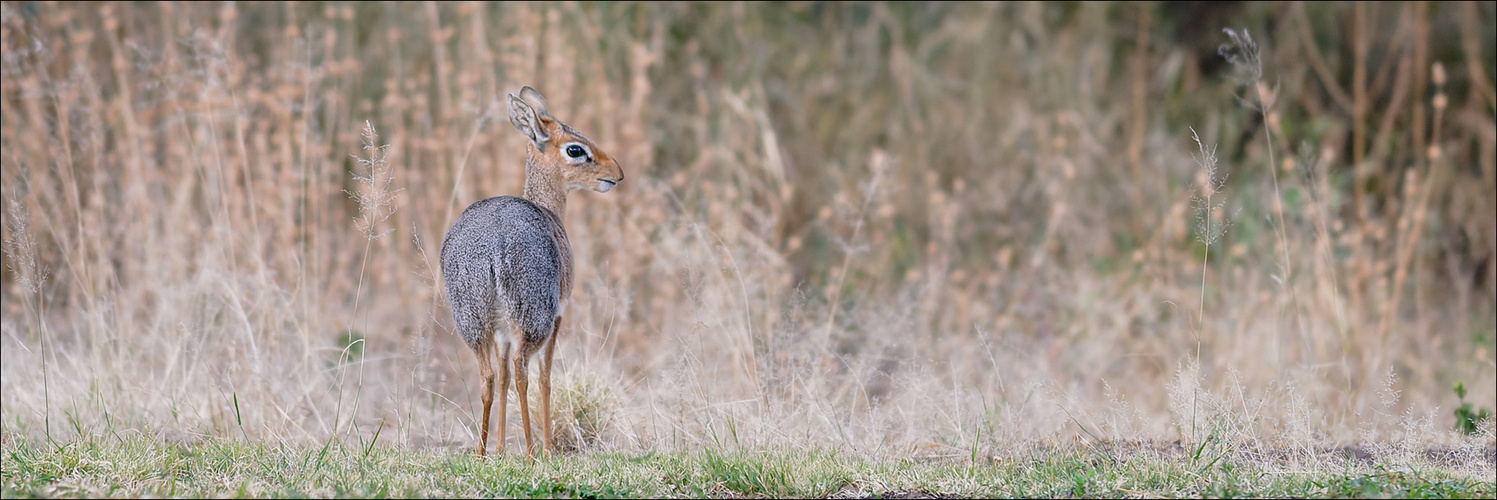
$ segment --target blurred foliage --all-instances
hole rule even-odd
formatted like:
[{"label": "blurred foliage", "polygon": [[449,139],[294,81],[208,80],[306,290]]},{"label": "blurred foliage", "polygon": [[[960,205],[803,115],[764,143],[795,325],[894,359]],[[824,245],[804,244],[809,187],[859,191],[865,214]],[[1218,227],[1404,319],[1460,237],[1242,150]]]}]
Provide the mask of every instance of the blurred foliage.
[{"label": "blurred foliage", "polygon": [[1490,409],[1483,407],[1478,410],[1474,409],[1472,403],[1465,400],[1467,391],[1462,382],[1454,383],[1453,390],[1462,404],[1453,411],[1456,418],[1455,429],[1467,435],[1472,435],[1479,432],[1480,426],[1483,422],[1492,418]]},{"label": "blurred foliage", "polygon": [[[1160,409],[1171,366],[1198,352],[1207,373],[1232,367],[1251,388],[1294,374],[1342,423],[1366,404],[1377,376],[1397,364],[1422,398],[1445,398],[1450,379],[1477,380],[1491,388],[1489,352],[1465,347],[1497,330],[1497,110],[1497,8],[1490,2],[1407,3],[1093,2],[1001,3],[570,3],[116,3],[4,2],[0,71],[0,196],[12,203],[3,230],[5,317],[54,328],[74,363],[123,380],[174,381],[185,399],[214,393],[223,379],[261,382],[237,392],[252,420],[297,422],[294,432],[317,436],[330,400],[322,366],[295,368],[330,346],[312,332],[345,332],[355,296],[369,312],[366,343],[344,335],[336,343],[399,365],[408,378],[368,382],[427,395],[454,394],[433,354],[462,347],[427,340],[446,320],[431,262],[456,211],[483,197],[522,192],[524,147],[505,122],[503,96],[526,84],[543,91],[554,113],[619,158],[628,179],[614,193],[573,195],[566,218],[579,273],[567,324],[593,336],[566,347],[610,360],[601,379],[635,380],[679,361],[683,382],[713,381],[711,393],[867,410],[957,379],[983,398],[1011,389],[1002,377],[1059,377],[1093,384],[1106,377],[1153,390],[1139,406]],[[366,120],[388,144],[397,211],[359,235],[353,155]],[[1192,199],[1203,190],[1191,130],[1219,150],[1230,230],[1206,248],[1193,237]],[[1235,67],[1219,50],[1232,38],[1223,29],[1255,39],[1262,63]],[[906,381],[925,360],[950,360],[951,374]],[[5,373],[31,373],[38,359],[11,355]],[[208,370],[174,357],[184,351],[216,363]],[[695,345],[679,340],[705,331],[720,335]],[[364,245],[370,245],[368,282],[360,281]],[[1178,314],[1208,303],[1215,316]],[[273,386],[268,369],[291,380]]]}]

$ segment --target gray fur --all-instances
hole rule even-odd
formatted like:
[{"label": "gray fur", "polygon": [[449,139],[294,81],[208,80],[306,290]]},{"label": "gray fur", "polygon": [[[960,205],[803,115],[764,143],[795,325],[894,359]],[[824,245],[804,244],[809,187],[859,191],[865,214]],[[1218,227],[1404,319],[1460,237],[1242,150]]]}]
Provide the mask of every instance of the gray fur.
[{"label": "gray fur", "polygon": [[445,235],[440,258],[449,303],[458,331],[471,348],[490,339],[494,332],[514,326],[524,335],[525,344],[535,343],[552,334],[555,322],[561,313],[564,272],[563,252],[570,253],[559,218],[550,211],[521,197],[499,196],[475,202],[463,212]]}]

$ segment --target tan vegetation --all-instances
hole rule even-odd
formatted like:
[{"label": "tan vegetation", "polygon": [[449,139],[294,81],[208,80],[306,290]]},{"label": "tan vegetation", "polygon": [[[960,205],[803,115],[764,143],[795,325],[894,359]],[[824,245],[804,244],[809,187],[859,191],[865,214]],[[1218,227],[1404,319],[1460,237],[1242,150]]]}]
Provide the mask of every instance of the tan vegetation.
[{"label": "tan vegetation", "polygon": [[[575,195],[566,216],[578,274],[557,354],[557,438],[565,449],[819,448],[880,456],[1005,456],[1035,446],[1070,442],[1179,440],[1189,448],[1313,457],[1315,450],[1364,444],[1396,464],[1426,447],[1491,446],[1492,424],[1473,442],[1452,435],[1453,383],[1463,382],[1475,407],[1497,407],[1494,365],[1497,227],[1492,3],[1287,5],[1033,4],[236,3],[170,4],[4,3],[0,138],[5,225],[0,395],[5,431],[64,440],[81,432],[141,432],[176,441],[214,435],[299,445],[333,440],[472,451],[479,384],[472,356],[452,329],[436,268],[441,235],[462,208],[480,198],[522,191],[525,143],[504,121],[504,95],[528,84],[544,92],[552,108],[616,157],[630,177],[608,196]],[[367,120],[391,168],[379,174],[360,140]],[[1245,65],[1243,36],[1251,36],[1262,60]],[[1215,176],[1193,161],[1216,147]]]}]

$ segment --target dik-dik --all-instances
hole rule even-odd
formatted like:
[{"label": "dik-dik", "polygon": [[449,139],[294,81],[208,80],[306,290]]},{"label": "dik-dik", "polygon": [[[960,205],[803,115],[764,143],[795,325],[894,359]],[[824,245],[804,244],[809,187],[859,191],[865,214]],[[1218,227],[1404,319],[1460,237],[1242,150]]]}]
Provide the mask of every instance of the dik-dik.
[{"label": "dik-dik", "polygon": [[585,136],[550,115],[543,95],[526,85],[518,95],[508,95],[509,118],[514,126],[528,139],[524,197],[500,196],[479,201],[466,208],[447,232],[441,249],[441,266],[450,308],[458,331],[476,355],[483,380],[482,397],[483,408],[479,455],[485,455],[496,374],[492,364],[497,356],[499,385],[498,452],[503,453],[505,440],[506,400],[511,372],[514,377],[526,443],[526,457],[533,457],[534,449],[527,398],[527,359],[541,350],[539,373],[544,451],[553,453],[550,401],[550,372],[556,340],[573,283],[573,263],[567,234],[563,224],[567,193],[581,188],[607,192],[624,179],[620,165]]}]

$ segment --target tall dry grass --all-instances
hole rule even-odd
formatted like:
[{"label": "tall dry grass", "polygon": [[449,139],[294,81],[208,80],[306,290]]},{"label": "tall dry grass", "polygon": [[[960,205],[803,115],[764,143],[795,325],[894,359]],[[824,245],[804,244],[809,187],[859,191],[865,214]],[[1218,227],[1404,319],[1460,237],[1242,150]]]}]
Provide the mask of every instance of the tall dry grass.
[{"label": "tall dry grass", "polygon": [[[341,441],[468,449],[475,443],[476,367],[451,329],[433,259],[455,213],[479,198],[522,191],[524,150],[498,103],[523,84],[543,90],[558,115],[619,158],[629,178],[616,192],[574,194],[566,215],[579,274],[558,352],[558,433],[570,449],[824,448],[886,456],[1003,455],[1075,439],[1170,441],[1260,452],[1366,445],[1390,454],[1460,441],[1449,434],[1452,382],[1464,382],[1477,406],[1497,406],[1494,363],[1494,214],[1493,9],[1490,4],[1207,5],[891,4],[101,4],[3,3],[3,173],[4,221],[3,415],[5,430],[65,440],[80,433],[143,432],[178,441],[218,435],[297,445]],[[1233,225],[1201,244],[1192,198],[1215,179],[1192,163],[1191,126],[1205,147],[1219,143],[1226,204],[1205,203]],[[1222,27],[1248,28],[1262,54],[1247,80],[1215,49],[1232,40]],[[366,123],[380,134],[382,174],[361,140]]]}]

